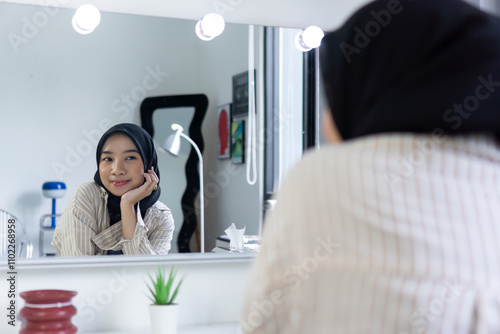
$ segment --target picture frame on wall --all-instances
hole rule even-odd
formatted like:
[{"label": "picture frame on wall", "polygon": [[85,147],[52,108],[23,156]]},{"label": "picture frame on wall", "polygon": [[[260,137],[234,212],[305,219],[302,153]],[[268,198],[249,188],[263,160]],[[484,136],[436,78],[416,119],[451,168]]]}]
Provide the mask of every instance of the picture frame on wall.
[{"label": "picture frame on wall", "polygon": [[[249,109],[249,105],[248,101],[249,95],[248,93],[249,89],[249,72],[247,71],[233,76],[233,80],[232,94],[233,98],[232,113],[232,119],[234,120],[243,118],[248,116]],[[253,74],[255,83],[256,72],[254,69]]]},{"label": "picture frame on wall", "polygon": [[228,103],[217,108],[217,121],[218,125],[217,148],[217,157],[220,159],[225,159],[230,158],[231,152],[231,110],[232,104]]},{"label": "picture frame on wall", "polygon": [[245,120],[239,120],[231,122],[231,161],[235,164],[244,164],[245,144]]}]

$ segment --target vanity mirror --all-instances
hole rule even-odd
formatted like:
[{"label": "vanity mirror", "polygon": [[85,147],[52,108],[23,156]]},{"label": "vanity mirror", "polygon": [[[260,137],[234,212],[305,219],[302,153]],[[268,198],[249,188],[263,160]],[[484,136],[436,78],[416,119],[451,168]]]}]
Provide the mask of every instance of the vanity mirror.
[{"label": "vanity mirror", "polygon": [[[46,181],[63,180],[68,188],[67,195],[58,201],[58,208],[62,210],[66,206],[73,190],[80,184],[91,180],[96,169],[95,146],[102,133],[113,124],[123,122],[141,124],[139,108],[145,98],[165,95],[204,94],[208,97],[209,103],[202,129],[204,135],[206,250],[211,251],[217,237],[233,222],[238,227],[246,226],[247,234],[259,234],[262,212],[262,192],[258,183],[252,186],[247,183],[245,165],[239,166],[217,158],[216,124],[216,107],[232,101],[232,76],[248,70],[249,26],[227,23],[224,33],[210,42],[200,41],[193,31],[196,21],[126,14],[102,13],[101,23],[93,33],[88,35],[77,34],[70,25],[74,10],[67,9],[0,3],[0,106],[0,150],[6,162],[0,166],[1,183],[0,208],[10,211],[20,218],[37,250],[39,218],[50,208],[49,200],[42,197],[41,186]],[[171,182],[184,177],[182,161],[172,157],[162,156],[162,190],[168,195]],[[183,220],[180,205],[180,199],[178,191],[176,198],[164,197],[164,201],[173,211],[176,224],[172,253],[176,252],[175,241]],[[259,76],[259,50],[260,27],[255,27],[255,66]],[[175,117],[159,121],[166,130],[175,121]]]}]

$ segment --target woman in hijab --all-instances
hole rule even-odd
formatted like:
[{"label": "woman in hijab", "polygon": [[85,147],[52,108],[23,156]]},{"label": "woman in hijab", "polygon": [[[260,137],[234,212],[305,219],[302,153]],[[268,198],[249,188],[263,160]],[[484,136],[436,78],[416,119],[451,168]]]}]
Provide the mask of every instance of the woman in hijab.
[{"label": "woman in hijab", "polygon": [[421,0],[407,1],[381,0],[372,2],[356,12],[339,30],[326,34],[320,49],[320,64],[329,108],[324,117],[325,135],[333,144],[306,155],[288,174],[277,196],[277,203],[265,223],[262,246],[253,268],[240,324],[241,333],[500,333],[500,225],[500,144],[500,19],[458,0]]},{"label": "woman in hijab", "polygon": [[111,127],[101,138],[98,144],[96,153],[97,167],[93,182],[84,183],[75,190],[66,209],[57,223],[52,244],[61,256],[105,255],[118,254],[165,254],[169,251],[174,229],[174,223],[171,210],[159,201],[160,194],[158,162],[153,140],[145,130],[135,124],[123,123]]}]

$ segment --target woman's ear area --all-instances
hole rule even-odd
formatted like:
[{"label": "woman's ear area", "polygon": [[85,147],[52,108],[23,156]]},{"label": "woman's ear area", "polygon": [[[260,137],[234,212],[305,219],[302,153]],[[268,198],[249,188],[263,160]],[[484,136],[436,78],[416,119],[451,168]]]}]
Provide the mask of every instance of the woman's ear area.
[{"label": "woman's ear area", "polygon": [[323,125],[323,132],[326,139],[329,143],[334,144],[341,143],[343,140],[336,126],[331,113],[330,109],[326,109],[323,113],[323,117],[322,121]]}]

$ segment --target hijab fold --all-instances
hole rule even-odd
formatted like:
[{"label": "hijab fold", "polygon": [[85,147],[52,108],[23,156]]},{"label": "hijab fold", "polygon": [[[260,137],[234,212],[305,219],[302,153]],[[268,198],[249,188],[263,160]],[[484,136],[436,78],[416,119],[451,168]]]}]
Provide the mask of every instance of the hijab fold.
[{"label": "hijab fold", "polygon": [[343,139],[384,132],[402,132],[458,134],[472,132],[492,132],[500,136],[500,19],[484,12],[460,0],[375,0],[356,12],[341,28],[325,35],[320,48],[320,63],[326,94],[333,118]]},{"label": "hijab fold", "polygon": [[[97,146],[96,154],[97,170],[94,176],[94,181],[108,192],[108,210],[110,217],[110,224],[112,225],[121,220],[121,214],[120,205],[121,197],[113,195],[103,184],[99,172],[99,164],[102,151],[107,139],[113,135],[118,134],[124,134],[130,138],[137,148],[144,164],[144,172],[146,173],[151,166],[160,180],[160,175],[157,156],[153,141],[150,135],[141,127],[135,124],[129,123],[121,123],[112,127],[103,134]],[[139,206],[142,218],[145,217],[146,210],[159,200],[161,192],[159,183],[156,189],[147,197],[141,200]]]}]

